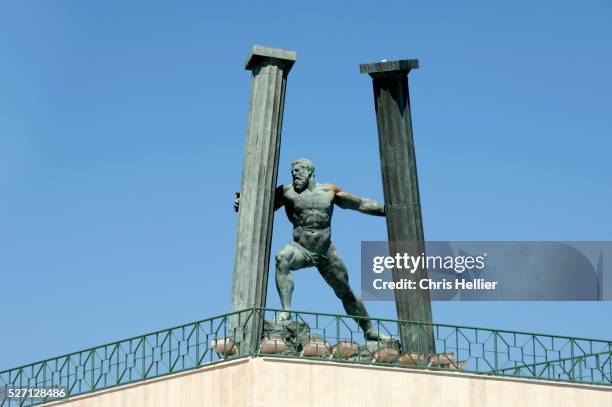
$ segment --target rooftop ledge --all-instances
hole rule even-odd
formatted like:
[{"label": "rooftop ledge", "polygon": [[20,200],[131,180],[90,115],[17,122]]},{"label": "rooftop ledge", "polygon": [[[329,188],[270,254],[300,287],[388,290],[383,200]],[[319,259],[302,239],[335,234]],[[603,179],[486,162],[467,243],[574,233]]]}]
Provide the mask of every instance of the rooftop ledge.
[{"label": "rooftop ledge", "polygon": [[[67,397],[86,394],[246,357],[277,357],[334,363],[346,363],[404,369],[470,373],[482,375],[605,386],[612,388],[612,341],[484,328],[376,318],[363,318],[337,314],[292,311],[290,320],[280,321],[276,319],[282,310],[267,308],[250,308],[154,332],[129,338],[22,366],[0,372],[0,386],[61,387],[68,389]],[[417,345],[410,348],[400,343],[400,329],[414,328],[433,332],[436,353],[427,354]],[[390,338],[368,342],[355,319],[369,319],[374,327]],[[263,337],[255,343],[245,343],[244,336],[256,320],[263,322]]]}]

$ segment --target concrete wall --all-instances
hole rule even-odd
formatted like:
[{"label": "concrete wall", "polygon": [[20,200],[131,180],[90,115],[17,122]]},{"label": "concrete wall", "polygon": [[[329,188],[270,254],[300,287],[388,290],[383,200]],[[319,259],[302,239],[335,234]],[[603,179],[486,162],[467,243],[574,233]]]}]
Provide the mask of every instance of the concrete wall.
[{"label": "concrete wall", "polygon": [[168,407],[251,406],[255,407],[282,406],[379,406],[492,406],[497,407],[514,406],[569,406],[612,407],[612,388],[518,379],[498,378],[454,372],[435,372],[415,370],[272,358],[248,358],[202,368],[198,370],[143,382],[55,403],[48,405],[68,407]]}]

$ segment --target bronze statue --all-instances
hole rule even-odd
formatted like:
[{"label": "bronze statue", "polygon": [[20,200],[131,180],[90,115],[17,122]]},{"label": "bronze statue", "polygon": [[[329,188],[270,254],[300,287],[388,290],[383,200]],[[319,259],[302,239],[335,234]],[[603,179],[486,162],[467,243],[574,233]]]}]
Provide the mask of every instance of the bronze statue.
[{"label": "bronze statue", "polygon": [[[322,184],[316,182],[314,176],[315,168],[310,160],[301,158],[291,164],[292,184],[276,187],[274,211],[284,206],[288,217],[293,225],[293,240],[278,251],[275,256],[276,272],[275,279],[282,306],[285,311],[278,316],[277,321],[290,319],[291,301],[294,284],[291,271],[309,267],[316,267],[324,279],[333,289],[337,297],[341,300],[347,315],[367,317],[368,313],[363,303],[354,293],[349,285],[347,268],[331,240],[331,221],[334,204],[342,208],[355,210],[370,215],[385,216],[384,206],[376,201],[355,196],[330,183]],[[368,340],[387,339],[373,327],[370,320],[357,320]],[[238,211],[239,196],[233,204]]]}]

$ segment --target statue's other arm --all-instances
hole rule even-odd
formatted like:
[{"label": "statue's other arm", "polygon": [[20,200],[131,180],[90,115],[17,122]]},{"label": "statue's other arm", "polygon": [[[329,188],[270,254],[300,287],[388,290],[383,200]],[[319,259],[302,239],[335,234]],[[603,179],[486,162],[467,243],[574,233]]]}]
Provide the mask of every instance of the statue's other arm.
[{"label": "statue's other arm", "polygon": [[[274,208],[275,211],[284,205],[284,188],[281,184],[281,186],[279,186],[275,189]],[[236,192],[234,201],[233,205],[235,212],[238,212],[240,203],[240,192]]]},{"label": "statue's other arm", "polygon": [[356,210],[366,214],[378,216],[385,216],[385,210],[383,205],[373,200],[366,198],[361,198],[342,190],[341,188],[333,184],[325,184],[326,187],[332,189],[335,193],[334,203],[342,208]]},{"label": "statue's other arm", "polygon": [[281,185],[276,188],[275,192],[274,205],[274,211],[278,210],[280,208],[285,204],[284,191],[284,187],[285,186]]}]

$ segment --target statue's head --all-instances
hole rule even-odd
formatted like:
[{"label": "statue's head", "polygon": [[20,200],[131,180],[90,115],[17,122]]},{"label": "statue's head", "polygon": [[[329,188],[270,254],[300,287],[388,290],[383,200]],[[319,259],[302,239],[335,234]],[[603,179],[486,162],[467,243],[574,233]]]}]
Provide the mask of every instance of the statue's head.
[{"label": "statue's head", "polygon": [[291,167],[291,172],[293,181],[293,185],[294,189],[298,192],[305,190],[308,186],[311,179],[314,179],[314,172],[315,168],[313,163],[309,160],[304,158],[300,158],[292,162]]}]

